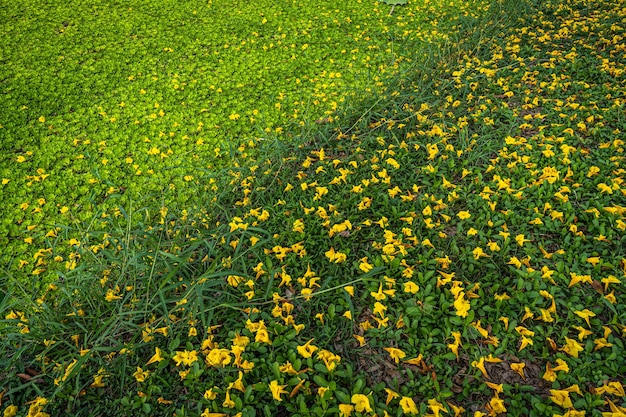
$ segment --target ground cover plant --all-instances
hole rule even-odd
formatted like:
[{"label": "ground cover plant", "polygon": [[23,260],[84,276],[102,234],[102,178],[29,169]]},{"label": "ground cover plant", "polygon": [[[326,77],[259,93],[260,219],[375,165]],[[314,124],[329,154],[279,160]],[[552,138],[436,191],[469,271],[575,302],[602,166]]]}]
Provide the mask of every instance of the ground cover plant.
[{"label": "ground cover plant", "polygon": [[345,105],[335,119],[272,151],[258,145],[232,153],[236,164],[225,169],[224,179],[199,174],[196,205],[162,205],[134,200],[93,217],[74,243],[76,266],[63,271],[34,299],[18,294],[3,297],[3,408],[6,415],[255,415],[582,415],[617,416],[626,414],[624,340],[626,193],[623,184],[625,109],[625,9],[623,1],[548,3],[494,3],[482,18],[459,17],[435,51],[384,84],[384,89],[358,105]]},{"label": "ground cover plant", "polygon": [[[389,14],[390,6],[372,2],[363,5],[361,1],[269,2],[240,4],[236,2],[160,1],[157,8],[152,2],[37,2],[26,0],[8,3],[1,11],[2,54],[0,112],[1,147],[0,176],[4,203],[0,208],[1,263],[8,273],[24,282],[55,280],[57,270],[73,265],[69,248],[61,249],[56,225],[89,222],[102,207],[122,205],[149,192],[169,207],[184,206],[200,185],[202,172],[225,165],[237,150],[247,148],[249,141],[284,136],[286,124],[297,124],[300,135],[312,126],[332,120],[333,112],[347,96],[380,90],[382,79],[413,58],[417,46],[443,36],[433,28],[456,13],[481,13],[480,1],[471,6],[443,0],[422,7],[407,5]],[[58,256],[39,256],[33,263],[33,255],[54,245]]]}]

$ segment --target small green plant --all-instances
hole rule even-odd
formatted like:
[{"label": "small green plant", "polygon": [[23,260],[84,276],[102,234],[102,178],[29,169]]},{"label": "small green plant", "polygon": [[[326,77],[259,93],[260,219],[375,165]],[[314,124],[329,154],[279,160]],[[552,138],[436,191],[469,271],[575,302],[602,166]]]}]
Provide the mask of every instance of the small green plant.
[{"label": "small green plant", "polygon": [[[338,84],[323,91],[342,91],[346,98],[332,113],[279,128],[212,153],[210,163],[193,150],[174,157],[189,138],[197,145],[203,134],[156,132],[134,150],[112,149],[87,135],[58,148],[66,162],[93,180],[91,188],[73,178],[75,202],[48,211],[47,202],[31,197],[12,214],[36,216],[16,223],[21,234],[7,248],[14,260],[0,275],[0,405],[5,416],[94,415],[201,416],[546,415],[621,415],[626,413],[624,337],[626,333],[626,189],[624,185],[624,73],[623,22],[626,17],[622,2],[504,2],[485,4],[430,3],[421,10],[439,22],[420,31],[421,41],[409,42],[415,32],[400,34],[412,19],[412,3],[391,17],[375,3],[371,6],[391,55],[377,66],[370,92],[345,93]],[[138,177],[153,169],[145,188],[121,189],[103,159],[123,158],[127,172]],[[340,20],[334,6],[326,10],[327,26],[357,23]],[[214,120],[235,129],[244,110]],[[57,135],[47,118],[31,125],[42,134]],[[31,178],[34,187],[55,179],[42,170]],[[278,25],[291,14],[267,15],[265,24]],[[26,165],[32,156],[26,146],[14,162]],[[400,43],[403,48],[420,45],[415,55],[395,54]],[[84,58],[88,70],[91,55],[104,52],[95,46]],[[250,26],[240,13],[236,29]],[[131,122],[122,132],[137,134]],[[59,33],[77,29],[68,22]]]}]

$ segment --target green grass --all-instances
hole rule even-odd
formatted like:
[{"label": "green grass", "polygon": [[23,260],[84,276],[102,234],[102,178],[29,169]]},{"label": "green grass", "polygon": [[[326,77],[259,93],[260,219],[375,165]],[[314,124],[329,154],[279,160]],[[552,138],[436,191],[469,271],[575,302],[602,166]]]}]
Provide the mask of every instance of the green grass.
[{"label": "green grass", "polygon": [[[115,193],[101,206],[97,194],[79,196],[85,208],[76,210],[73,223],[53,212],[47,221],[58,224],[55,234],[23,248],[7,245],[15,262],[6,270],[0,309],[3,313],[0,378],[5,383],[2,405],[6,414],[31,415],[292,415],[581,415],[606,416],[626,414],[624,340],[626,329],[625,290],[626,190],[623,186],[625,80],[624,2],[494,2],[487,11],[476,5],[395,7],[392,17],[397,29],[409,27],[415,32],[384,31],[390,8],[379,4],[342,5],[360,15],[375,14],[381,51],[404,44],[401,62],[390,60],[396,50],[379,56],[385,77],[345,80],[322,93],[346,98],[333,113],[324,114],[324,105],[294,121],[271,111],[274,101],[262,102],[284,132],[279,136],[243,134],[245,145],[193,171],[194,179],[162,192],[163,181],[132,182],[133,192]],[[218,12],[234,19],[230,34],[254,14],[229,8]],[[33,267],[48,268],[30,281],[23,278]],[[156,138],[143,149],[167,149]],[[132,123],[120,123],[120,132],[133,131]],[[227,111],[214,123],[230,124]],[[19,268],[20,250],[30,263]],[[341,73],[364,75],[365,67]],[[62,184],[53,176],[38,183]],[[249,102],[236,112],[247,116]]]},{"label": "green grass", "polygon": [[26,0],[8,4],[2,11],[3,58],[0,127],[3,136],[0,175],[5,202],[0,210],[2,261],[10,273],[27,281],[33,272],[49,281],[66,262],[47,262],[46,268],[34,268],[29,258],[39,250],[47,248],[57,225],[88,221],[103,207],[110,208],[109,198],[124,194],[123,204],[149,192],[162,197],[167,205],[186,204],[199,186],[202,172],[227,166],[239,149],[251,140],[290,139],[283,131],[289,124],[300,127],[289,135],[303,134],[319,121],[332,121],[334,110],[349,96],[360,96],[382,89],[382,80],[413,60],[418,46],[443,37],[427,29],[438,24],[431,21],[433,14],[448,22],[457,12],[471,13],[467,6],[444,0],[422,8],[417,4],[400,8],[388,17],[389,6],[354,0],[337,4],[331,1],[267,3],[162,1],[157,5],[143,1],[99,3],[89,2],[34,2]]}]

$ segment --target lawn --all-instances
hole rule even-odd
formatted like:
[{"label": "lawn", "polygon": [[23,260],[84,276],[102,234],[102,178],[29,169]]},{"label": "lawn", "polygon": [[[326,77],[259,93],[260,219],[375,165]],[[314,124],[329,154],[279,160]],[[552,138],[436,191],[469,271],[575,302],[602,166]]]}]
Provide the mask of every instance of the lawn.
[{"label": "lawn", "polygon": [[3,60],[0,102],[3,249],[0,300],[0,408],[5,415],[322,416],[450,415],[626,416],[624,339],[626,335],[626,190],[623,164],[626,141],[626,5],[622,0],[467,3],[427,1],[394,6],[371,1],[248,4],[163,1],[158,9],[148,3],[36,5],[22,1],[2,9]]}]

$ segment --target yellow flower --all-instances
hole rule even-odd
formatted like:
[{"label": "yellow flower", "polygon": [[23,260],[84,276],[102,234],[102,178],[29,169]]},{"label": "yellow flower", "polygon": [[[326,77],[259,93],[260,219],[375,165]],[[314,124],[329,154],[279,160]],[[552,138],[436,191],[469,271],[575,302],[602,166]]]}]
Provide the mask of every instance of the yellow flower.
[{"label": "yellow flower", "polygon": [[341,361],[341,357],[327,350],[323,349],[318,353],[317,358],[322,359],[326,367],[329,372],[333,371],[336,367],[337,364]]},{"label": "yellow flower", "polygon": [[149,375],[150,373],[148,370],[144,371],[141,367],[137,367],[136,371],[133,375],[135,378],[137,382],[144,382]]},{"label": "yellow flower", "polygon": [[504,413],[508,410],[506,408],[504,405],[504,401],[498,397],[497,393],[496,396],[491,399],[487,408],[490,412],[491,413],[489,414],[494,416],[499,414]]},{"label": "yellow flower", "polygon": [[565,337],[566,341],[566,344],[561,350],[569,354],[570,356],[577,357],[579,352],[584,350],[584,349],[579,343],[574,340],[567,337]]},{"label": "yellow flower", "polygon": [[550,392],[551,396],[549,397],[551,401],[560,406],[564,408],[572,408],[573,405],[569,396],[569,392],[565,390],[559,390],[551,389]]},{"label": "yellow flower", "polygon": [[366,343],[366,341],[364,337],[356,334],[353,334],[353,336],[359,343],[359,347],[361,347],[365,345]]},{"label": "yellow flower", "polygon": [[227,408],[234,408],[236,404],[235,403],[233,400],[231,400],[229,391],[227,391],[226,394],[225,399],[222,405]]},{"label": "yellow flower", "polygon": [[409,397],[403,396],[399,402],[400,407],[401,406],[403,413],[408,414],[408,413],[413,414],[418,414],[418,410],[416,405],[413,399]]},{"label": "yellow flower", "polygon": [[462,317],[466,317],[468,316],[468,312],[470,309],[470,302],[464,298],[464,293],[462,290],[454,303],[454,306],[456,310],[456,315]]},{"label": "yellow flower", "polygon": [[458,349],[460,345],[461,347],[461,333],[459,332],[451,332],[452,336],[454,337],[455,341],[453,344],[448,344],[447,346],[455,355],[458,359]]},{"label": "yellow flower", "polygon": [[354,394],[351,398],[351,403],[355,405],[354,409],[358,412],[371,412],[373,411],[370,405],[369,399],[366,395],[360,394]]},{"label": "yellow flower", "polygon": [[435,417],[439,417],[441,411],[446,412],[445,408],[444,408],[442,403],[439,402],[435,399],[429,399],[428,402],[429,407],[433,413]]},{"label": "yellow flower", "polygon": [[417,293],[419,290],[419,286],[413,282],[411,281],[409,281],[404,283],[404,292],[405,292],[413,294]]},{"label": "yellow flower", "polygon": [[519,374],[522,378],[523,379],[525,379],[524,369],[525,367],[525,363],[523,362],[519,363],[511,363],[510,366],[511,370],[512,370]]},{"label": "yellow flower", "polygon": [[468,211],[460,211],[457,215],[461,220],[465,220],[470,218],[471,216],[470,212]]},{"label": "yellow flower", "polygon": [[207,409],[205,409],[203,413],[202,412],[201,417],[227,417],[228,415],[229,414],[221,413],[211,412]]},{"label": "yellow flower", "polygon": [[399,394],[392,390],[388,388],[384,388],[387,393],[387,398],[385,402],[385,405],[387,405],[395,398],[399,397]]},{"label": "yellow flower", "polygon": [[593,317],[597,316],[591,311],[587,309],[585,309],[581,311],[574,311],[575,314],[580,317],[584,319],[588,325],[589,327],[590,325],[589,317]]},{"label": "yellow flower", "polygon": [[310,344],[314,339],[312,338],[303,345],[297,346],[297,352],[302,356],[305,358],[310,358],[314,352],[319,349],[315,346]]},{"label": "yellow flower", "polygon": [[13,417],[17,414],[18,408],[18,407],[14,405],[9,405],[4,411],[4,417]]},{"label": "yellow flower", "polygon": [[245,392],[245,387],[243,384],[243,372],[239,370],[237,380],[236,380],[228,385],[227,390],[234,389],[236,389],[242,392]]},{"label": "yellow flower", "polygon": [[112,289],[108,289],[105,296],[105,300],[108,302],[113,302],[111,301],[117,300],[122,298],[122,296],[118,295],[116,295],[115,291]]},{"label": "yellow flower", "polygon": [[475,260],[477,260],[481,258],[482,257],[489,257],[491,256],[487,255],[481,247],[476,247],[473,251],[472,253]]},{"label": "yellow flower", "polygon": [[255,341],[256,342],[261,342],[266,343],[271,345],[272,343],[269,337],[269,332],[265,329],[260,329],[256,332]]},{"label": "yellow flower", "polygon": [[369,263],[367,257],[361,259],[361,263],[359,265],[359,269],[363,271],[364,272],[368,272],[374,268],[374,266]]},{"label": "yellow flower", "polygon": [[217,397],[217,393],[213,389],[217,387],[213,387],[205,391],[206,392],[202,395],[205,399],[210,401],[215,399]]},{"label": "yellow flower", "polygon": [[150,358],[146,364],[147,365],[149,365],[155,362],[160,362],[165,359],[162,356],[162,352],[160,348],[156,347],[155,350],[155,354]]},{"label": "yellow flower", "polygon": [[340,417],[349,417],[351,413],[354,409],[354,406],[349,404],[339,404],[338,406],[340,413]]},{"label": "yellow flower", "polygon": [[481,373],[487,378],[489,378],[485,365],[484,366],[485,359],[484,357],[480,357],[478,361],[473,361],[471,364],[472,366],[477,368],[480,369]]},{"label": "yellow flower", "polygon": [[395,348],[390,347],[388,348],[383,348],[390,354],[391,358],[396,362],[394,363],[399,363],[400,359],[402,359],[407,356],[406,355],[402,350]]},{"label": "yellow flower", "polygon": [[381,318],[384,318],[384,313],[387,309],[388,308],[384,305],[378,302],[377,301],[374,305],[373,314],[376,315],[380,315]]},{"label": "yellow flower", "polygon": [[274,380],[270,382],[269,387],[271,392],[274,399],[278,401],[282,401],[281,396],[279,395],[288,393],[285,389],[286,385],[280,385],[279,386],[278,381]]},{"label": "yellow flower", "polygon": [[379,288],[377,292],[370,292],[370,296],[372,296],[375,300],[380,301],[386,299],[387,297],[383,291],[382,287],[382,283],[380,283],[379,286]]},{"label": "yellow flower", "polygon": [[210,350],[206,357],[205,361],[208,366],[224,367],[230,363],[232,359],[230,355],[230,351],[227,349],[223,349],[215,348]]},{"label": "yellow flower", "polygon": [[108,376],[105,369],[104,368],[100,368],[97,373],[94,377],[94,382],[89,386],[92,388],[101,388],[105,386],[104,382],[103,381],[104,377]]},{"label": "yellow flower", "polygon": [[522,245],[526,242],[529,242],[530,240],[524,238],[526,237],[522,234],[517,234],[519,235],[516,235],[515,239],[519,246],[524,246]]},{"label": "yellow flower", "polygon": [[198,355],[197,351],[193,350],[194,351],[190,351],[184,350],[186,351],[177,351],[175,355],[171,358],[176,362],[176,366],[180,366],[181,362],[185,365],[190,366],[198,360]]},{"label": "yellow flower", "polygon": [[304,224],[302,220],[303,219],[296,219],[293,224],[292,231],[299,233],[304,233]]}]

